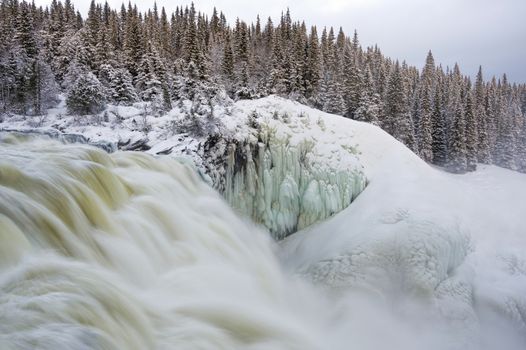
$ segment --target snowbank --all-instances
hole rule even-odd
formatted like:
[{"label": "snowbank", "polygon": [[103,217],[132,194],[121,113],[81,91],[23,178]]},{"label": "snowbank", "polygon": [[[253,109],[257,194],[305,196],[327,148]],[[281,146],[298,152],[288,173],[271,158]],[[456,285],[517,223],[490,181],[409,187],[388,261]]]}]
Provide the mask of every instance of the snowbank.
[{"label": "snowbank", "polygon": [[491,166],[480,166],[477,172],[464,175],[451,175],[428,165],[393,138],[374,126],[333,117],[326,119],[326,123],[346,124],[340,128],[353,136],[359,150],[358,157],[369,180],[369,185],[349,207],[331,219],[297,233],[283,242],[281,253],[282,260],[289,269],[343,296],[358,292],[373,296],[403,318],[413,320],[415,328],[428,317],[444,320],[447,332],[455,336],[454,344],[474,348],[496,348],[501,341],[504,348],[520,348],[526,344],[526,256],[522,247],[526,246],[526,175]]}]

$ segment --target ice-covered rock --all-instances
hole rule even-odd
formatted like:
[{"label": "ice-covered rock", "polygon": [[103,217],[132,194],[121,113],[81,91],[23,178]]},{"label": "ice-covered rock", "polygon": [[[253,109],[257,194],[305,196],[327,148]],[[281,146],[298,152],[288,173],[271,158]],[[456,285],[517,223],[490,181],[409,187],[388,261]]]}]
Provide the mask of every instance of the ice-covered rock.
[{"label": "ice-covered rock", "polygon": [[298,230],[321,221],[346,208],[366,186],[366,179],[356,155],[358,151],[352,144],[352,139],[338,139],[333,129],[327,130],[320,116],[313,110],[297,110],[301,105],[275,97],[253,101],[239,102],[231,114],[224,117],[225,131],[221,137],[212,137],[206,141],[201,153],[208,173],[212,178],[215,186],[235,209],[267,227],[276,238],[282,238]]}]

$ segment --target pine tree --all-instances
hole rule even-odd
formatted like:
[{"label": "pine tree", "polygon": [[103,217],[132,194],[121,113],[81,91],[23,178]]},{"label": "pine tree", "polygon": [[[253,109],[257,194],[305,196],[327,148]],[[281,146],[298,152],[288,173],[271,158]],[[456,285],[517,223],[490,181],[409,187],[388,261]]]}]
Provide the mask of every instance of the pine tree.
[{"label": "pine tree", "polygon": [[455,102],[454,126],[452,131],[453,133],[451,138],[449,150],[448,165],[449,170],[456,173],[463,173],[467,171],[467,155],[465,129],[465,117],[461,98],[458,95]]},{"label": "pine tree", "polygon": [[439,89],[435,90],[434,106],[431,125],[432,125],[432,141],[433,163],[437,165],[442,166],[446,165],[447,159],[447,151],[446,134],[445,136],[446,129],[445,120],[443,112],[441,95]]},{"label": "pine tree", "polygon": [[106,94],[102,85],[93,73],[89,72],[86,72],[81,74],[72,86],[67,95],[66,104],[68,109],[68,113],[71,114],[84,115],[100,113],[105,107]]},{"label": "pine tree", "polygon": [[407,100],[406,90],[400,66],[397,61],[389,78],[387,91],[385,111],[386,117],[383,127],[392,135],[412,150],[416,149],[413,124]]}]

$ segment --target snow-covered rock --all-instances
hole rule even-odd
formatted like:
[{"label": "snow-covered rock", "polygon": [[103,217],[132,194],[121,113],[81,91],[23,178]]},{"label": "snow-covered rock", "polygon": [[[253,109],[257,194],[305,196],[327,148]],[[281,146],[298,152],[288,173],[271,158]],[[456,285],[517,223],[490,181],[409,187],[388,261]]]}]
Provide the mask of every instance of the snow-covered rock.
[{"label": "snow-covered rock", "polygon": [[352,137],[338,137],[336,126],[325,127],[324,120],[327,115],[293,102],[275,96],[254,101],[239,101],[231,113],[222,118],[226,130],[221,137],[207,140],[201,154],[215,185],[234,208],[266,226],[275,236],[279,238],[327,218],[347,207],[367,185]]}]

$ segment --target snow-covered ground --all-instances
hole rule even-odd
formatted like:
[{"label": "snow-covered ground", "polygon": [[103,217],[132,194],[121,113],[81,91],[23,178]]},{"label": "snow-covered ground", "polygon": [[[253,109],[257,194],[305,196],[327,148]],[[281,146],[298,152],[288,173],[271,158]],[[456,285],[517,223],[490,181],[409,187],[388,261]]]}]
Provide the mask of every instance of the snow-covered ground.
[{"label": "snow-covered ground", "polygon": [[[459,347],[519,349],[526,345],[526,183],[526,175],[496,167],[479,165],[478,171],[464,175],[453,175],[432,167],[422,161],[401,144],[374,126],[346,120],[341,122],[351,131],[360,151],[359,158],[369,179],[369,185],[347,209],[325,222],[295,234],[282,243],[281,257],[287,268],[351,300],[346,295],[364,293],[385,304],[412,327],[421,330],[421,334],[436,334],[429,328],[437,325],[422,321],[431,318],[442,320],[451,340]],[[365,330],[377,321],[376,317],[365,317],[363,321]]]}]

